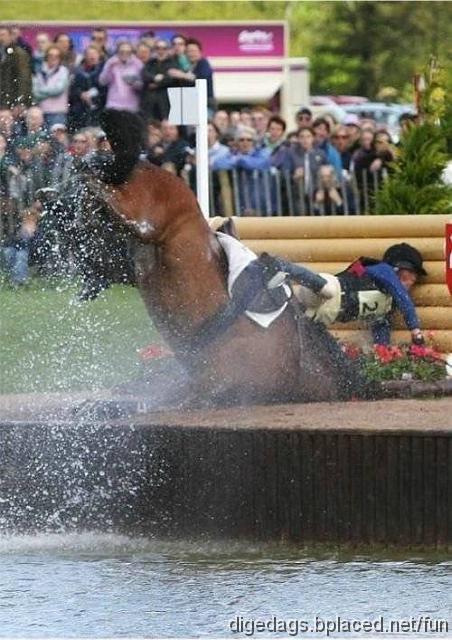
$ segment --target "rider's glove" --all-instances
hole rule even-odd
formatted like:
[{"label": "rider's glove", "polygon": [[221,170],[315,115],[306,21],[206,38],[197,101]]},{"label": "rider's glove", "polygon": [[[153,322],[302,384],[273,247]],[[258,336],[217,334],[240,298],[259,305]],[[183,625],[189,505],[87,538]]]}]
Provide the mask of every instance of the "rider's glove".
[{"label": "rider's glove", "polygon": [[415,345],[421,346],[425,345],[425,340],[423,335],[420,329],[416,329],[411,332],[412,339],[412,343]]}]

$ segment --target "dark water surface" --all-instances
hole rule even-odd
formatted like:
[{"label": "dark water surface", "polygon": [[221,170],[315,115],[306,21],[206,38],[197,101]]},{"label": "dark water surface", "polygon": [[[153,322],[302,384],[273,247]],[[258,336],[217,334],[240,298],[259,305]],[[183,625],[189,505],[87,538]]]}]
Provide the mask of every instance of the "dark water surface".
[{"label": "dark water surface", "polygon": [[[162,542],[104,534],[86,533],[1,537],[0,542],[0,637],[25,638],[185,637],[202,636],[244,637],[254,630],[256,637],[307,635],[300,630],[318,630],[314,637],[326,637],[325,624],[329,623],[331,635],[349,636],[344,626],[354,620],[376,626],[357,635],[383,635],[376,631],[396,620],[405,625],[405,638],[409,624],[416,636],[445,637],[447,621],[452,635],[452,560],[446,557],[414,558],[409,560],[363,557],[341,557],[336,554],[302,551],[287,547],[261,547],[236,543],[198,544],[191,542]],[[272,632],[279,627],[280,635]]]}]

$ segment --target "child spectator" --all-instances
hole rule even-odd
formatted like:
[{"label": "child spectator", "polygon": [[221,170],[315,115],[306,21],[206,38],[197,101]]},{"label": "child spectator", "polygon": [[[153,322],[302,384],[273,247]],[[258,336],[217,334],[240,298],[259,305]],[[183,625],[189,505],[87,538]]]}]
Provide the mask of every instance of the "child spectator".
[{"label": "child spectator", "polygon": [[329,121],[325,118],[317,118],[312,125],[314,131],[316,148],[321,149],[326,155],[328,163],[334,167],[337,178],[340,180],[342,176],[342,171],[343,167],[340,155],[330,141],[330,135],[331,127]]},{"label": "child spectator", "polygon": [[334,168],[330,165],[324,165],[319,168],[318,175],[318,187],[315,193],[314,200],[314,212],[323,215],[335,215],[343,213],[343,202],[341,193],[337,184],[337,180],[335,175]]},{"label": "child spectator", "polygon": [[301,213],[311,213],[313,210],[313,202],[314,194],[317,184],[317,179],[318,171],[321,165],[327,164],[327,158],[322,150],[314,147],[314,131],[309,127],[301,127],[297,135],[298,143],[290,147],[288,152],[284,157],[280,168],[285,171],[289,171],[293,176],[295,188],[295,198],[298,203],[298,208]]},{"label": "child spectator", "polygon": [[38,210],[31,209],[25,212],[20,228],[17,234],[8,237],[5,241],[3,247],[3,259],[9,282],[12,287],[17,288],[25,284],[29,277],[29,262],[33,241],[36,235],[38,219]]}]

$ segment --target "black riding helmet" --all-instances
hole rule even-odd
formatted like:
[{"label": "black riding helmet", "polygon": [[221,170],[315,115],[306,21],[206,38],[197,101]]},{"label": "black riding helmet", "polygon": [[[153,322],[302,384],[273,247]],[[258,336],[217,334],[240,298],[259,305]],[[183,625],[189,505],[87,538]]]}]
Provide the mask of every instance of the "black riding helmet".
[{"label": "black riding helmet", "polygon": [[421,253],[414,247],[406,243],[394,244],[386,250],[383,257],[384,261],[399,269],[407,269],[414,272],[418,275],[423,276],[427,275],[427,273],[423,267],[423,259]]}]

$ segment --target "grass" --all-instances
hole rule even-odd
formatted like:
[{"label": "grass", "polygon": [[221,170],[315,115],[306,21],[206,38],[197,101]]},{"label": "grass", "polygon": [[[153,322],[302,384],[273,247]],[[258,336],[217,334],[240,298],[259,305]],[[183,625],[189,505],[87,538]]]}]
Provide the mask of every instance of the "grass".
[{"label": "grass", "polygon": [[74,297],[78,289],[77,285],[63,280],[52,283],[35,278],[29,287],[15,291],[0,284],[0,393],[12,393],[96,389],[109,386],[132,379],[140,373],[142,366],[137,350],[158,339],[136,289],[129,287],[117,285],[102,293],[96,301],[74,304]]}]

